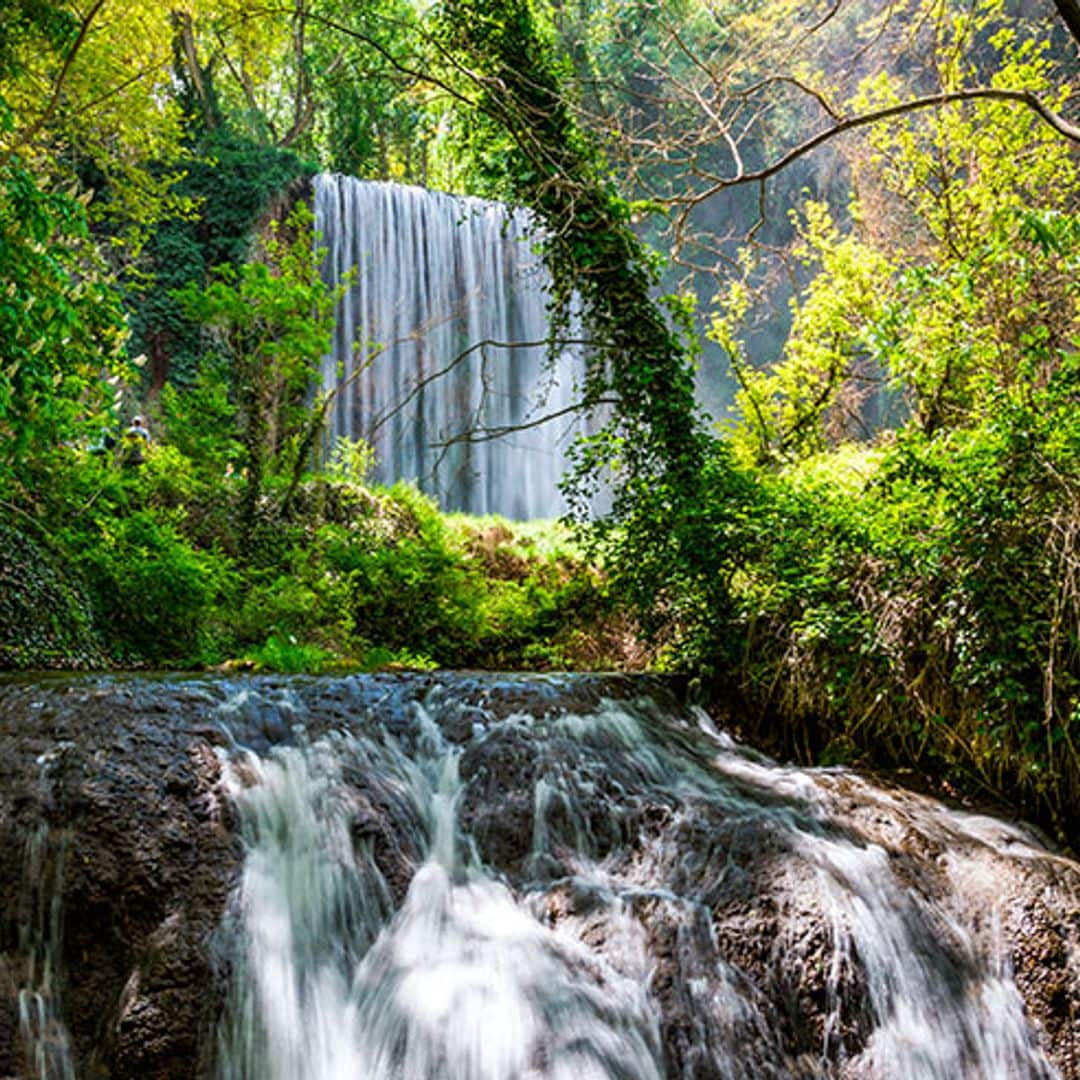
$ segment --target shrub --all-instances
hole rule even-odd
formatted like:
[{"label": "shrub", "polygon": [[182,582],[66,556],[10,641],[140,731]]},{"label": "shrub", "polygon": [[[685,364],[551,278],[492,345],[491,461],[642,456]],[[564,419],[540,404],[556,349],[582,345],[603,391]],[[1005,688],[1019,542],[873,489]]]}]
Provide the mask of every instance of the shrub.
[{"label": "shrub", "polygon": [[194,548],[178,530],[179,515],[140,509],[126,516],[100,518],[95,535],[84,536],[87,544],[77,558],[88,580],[102,629],[118,658],[157,662],[199,659],[204,638],[204,623],[217,596],[230,585],[230,571],[222,557]]},{"label": "shrub", "polygon": [[290,674],[320,674],[332,669],[335,664],[335,657],[333,653],[318,646],[299,644],[294,637],[271,634],[261,647],[249,652],[248,658],[254,661],[259,667],[278,672]]},{"label": "shrub", "polygon": [[92,612],[80,584],[45,546],[14,527],[0,521],[0,669],[22,669],[60,667],[103,667],[105,660],[93,623]]},{"label": "shrub", "polygon": [[448,665],[465,664],[473,658],[476,642],[483,629],[480,598],[481,582],[471,573],[461,553],[455,549],[433,504],[411,495],[406,497],[413,519],[411,533],[390,544],[379,544],[354,551],[355,566],[348,574],[348,621],[354,640],[363,648],[375,645],[417,653]]}]

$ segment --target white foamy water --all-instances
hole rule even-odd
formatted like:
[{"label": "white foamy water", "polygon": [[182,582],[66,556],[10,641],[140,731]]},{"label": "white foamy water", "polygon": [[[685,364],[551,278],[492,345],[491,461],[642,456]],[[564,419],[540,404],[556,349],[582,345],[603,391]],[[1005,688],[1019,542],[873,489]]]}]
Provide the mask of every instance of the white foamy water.
[{"label": "white foamy water", "polygon": [[[421,737],[410,757],[393,740],[371,741],[338,736],[306,747],[278,750],[265,760],[249,754],[231,765],[230,784],[242,814],[249,851],[234,907],[240,944],[230,1019],[222,1032],[220,1076],[225,1080],[345,1080],[350,1077],[371,1080],[611,1080],[620,1077],[660,1080],[658,1034],[646,996],[644,967],[629,979],[574,938],[542,926],[523,899],[480,866],[456,823],[458,750],[449,750],[421,710]],[[402,842],[417,854],[418,863],[399,910],[389,911],[389,889],[364,842],[354,848],[349,825],[350,798],[342,770],[371,770],[378,775],[380,801],[399,801],[395,822],[406,824]]]},{"label": "white foamy water", "polygon": [[[692,714],[666,715],[647,703],[604,703],[584,715],[480,717],[458,745],[445,742],[438,721],[458,714],[447,700],[431,699],[392,735],[370,714],[354,730],[226,760],[247,853],[225,938],[232,952],[233,988],[219,1049],[221,1080],[603,1080],[835,1078],[839,1080],[1047,1080],[1058,1075],[1044,1055],[1017,988],[983,873],[1008,867],[1014,855],[986,842],[987,824],[913,797],[907,802],[852,779],[844,798],[856,792],[875,819],[887,810],[931,840],[950,835],[955,843],[916,883],[884,840],[859,830],[836,793],[844,774],[783,768],[696,724]],[[1021,833],[1001,825],[1015,839],[1022,867],[1041,857]],[[800,987],[811,989],[819,1007],[778,1006]]]}]

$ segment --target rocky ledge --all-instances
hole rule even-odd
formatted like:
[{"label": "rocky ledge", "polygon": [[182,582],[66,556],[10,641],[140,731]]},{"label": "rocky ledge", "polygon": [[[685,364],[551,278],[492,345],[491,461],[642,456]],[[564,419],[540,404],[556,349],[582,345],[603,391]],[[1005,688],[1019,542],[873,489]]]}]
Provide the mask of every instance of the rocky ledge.
[{"label": "rocky ledge", "polygon": [[[531,901],[542,922],[576,936],[600,955],[616,949],[603,897],[574,876],[571,854],[581,835],[640,928],[652,959],[649,994],[658,1005],[666,1074],[686,1080],[713,1080],[723,1045],[740,1044],[754,1068],[731,1061],[732,1077],[877,1077],[880,1073],[869,1001],[876,960],[856,933],[841,964],[835,947],[836,915],[822,900],[823,891],[845,888],[878,919],[908,920],[904,896],[923,898],[944,914],[940,933],[959,973],[977,946],[1000,953],[1003,986],[1017,987],[1041,1052],[1064,1080],[1080,1080],[1080,869],[1014,826],[949,812],[924,797],[876,786],[848,772],[784,770],[750,754],[730,754],[717,766],[687,722],[656,737],[687,755],[688,767],[727,770],[731,798],[657,795],[641,759],[579,756],[572,732],[542,747],[547,771],[564,769],[588,797],[573,822],[555,806],[543,822],[549,864],[536,876],[537,747],[526,726],[497,723],[512,714],[589,713],[604,697],[665,696],[661,684],[634,678],[438,675],[333,679],[233,678],[18,677],[0,683],[0,1077],[65,1076],[27,1060],[28,1041],[38,1055],[70,1056],[77,1077],[123,1080],[182,1080],[212,1076],[215,1037],[230,977],[219,930],[243,860],[235,811],[223,791],[221,755],[367,724],[405,732],[416,702],[428,702],[448,744],[461,746],[462,820],[484,865]],[[419,855],[399,842],[393,821],[358,774],[356,831],[371,840],[395,905],[404,897]],[[860,866],[902,884],[895,913],[872,880],[846,882],[841,853],[872,853]],[[743,1003],[721,1023],[709,1015],[722,991]],[[813,826],[790,832],[778,825],[812,804]],[[768,812],[744,812],[751,800]]]}]

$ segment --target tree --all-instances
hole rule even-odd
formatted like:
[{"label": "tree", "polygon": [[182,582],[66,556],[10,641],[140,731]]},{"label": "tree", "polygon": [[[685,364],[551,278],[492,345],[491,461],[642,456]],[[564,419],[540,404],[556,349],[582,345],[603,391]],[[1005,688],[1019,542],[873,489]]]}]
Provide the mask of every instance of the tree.
[{"label": "tree", "polygon": [[[713,330],[731,355],[742,387],[743,439],[757,460],[784,459],[817,451],[846,438],[867,438],[867,400],[888,390],[925,434],[977,423],[1000,404],[1001,391],[1023,398],[1052,377],[1080,330],[1074,255],[1068,237],[1080,212],[1080,175],[1069,146],[1034,114],[991,99],[946,104],[928,115],[898,114],[872,128],[866,150],[851,155],[856,194],[850,210],[851,227],[842,231],[825,205],[809,202],[799,217],[801,242],[797,253],[812,275],[793,304],[792,330],[778,364],[751,368],[733,332],[734,322],[746,309],[746,287],[735,287]],[[994,81],[1001,87],[1025,85],[1046,96],[1052,93],[1046,43],[1012,30],[1000,30],[992,41],[1000,57]],[[865,82],[859,104],[864,112],[882,111],[901,98],[898,80],[885,74]],[[966,74],[953,38],[942,40],[937,57],[943,84],[963,82]]]},{"label": "tree", "polygon": [[1080,4],[1075,0],[1053,0],[1059,14],[1075,41],[1080,45]]},{"label": "tree", "polygon": [[235,434],[242,449],[241,467],[244,480],[240,534],[252,544],[269,473],[292,479],[284,496],[287,502],[321,432],[322,409],[308,407],[307,394],[323,357],[330,351],[335,297],[321,281],[311,227],[312,215],[301,203],[286,220],[284,235],[275,227],[264,241],[261,257],[236,269],[225,265],[204,289],[189,287],[180,295],[190,314],[213,332],[215,344],[227,366],[235,412]]},{"label": "tree", "polygon": [[[9,109],[10,122],[0,134],[0,160],[19,158],[48,184],[69,184],[90,170],[97,187],[109,184],[108,210],[115,216],[141,225],[153,219],[168,196],[181,150],[181,111],[173,95],[171,75],[173,28],[168,9],[147,0],[89,0],[84,4],[39,5],[28,0],[17,0],[11,19],[16,31],[6,42],[7,62],[0,74],[0,94]],[[150,161],[160,164],[155,172],[145,168]],[[92,212],[100,213],[107,205],[102,201]]]},{"label": "tree", "polygon": [[5,284],[0,309],[0,494],[33,501],[33,476],[68,443],[99,429],[111,404],[111,385],[124,377],[126,330],[119,304],[89,242],[84,203],[67,194],[45,192],[18,158],[10,157],[0,163],[0,280]]},{"label": "tree", "polygon": [[[222,0],[204,13],[176,12],[179,63],[192,107],[208,131],[226,127],[257,144],[292,150],[340,171],[386,176],[396,172],[410,178],[423,174],[427,164],[420,132],[426,128],[422,96],[411,93],[415,80],[403,77],[392,61],[414,49],[415,10],[403,0],[384,0],[359,7],[336,0],[293,0],[274,8],[254,10],[235,0]],[[340,33],[341,20],[348,20],[349,33]]]},{"label": "tree", "polygon": [[[1080,143],[1080,130],[1061,91],[1076,91],[1080,71],[1072,42],[1064,42],[1048,18],[1014,19],[999,2],[979,3],[970,12],[947,0],[919,0],[887,5],[841,0],[823,6],[786,2],[720,6],[691,3],[647,5],[625,26],[613,21],[595,47],[598,69],[570,93],[581,125],[604,141],[627,194],[668,208],[667,233],[658,238],[679,265],[694,273],[699,291],[712,290],[737,271],[736,250],[748,235],[763,245],[787,244],[786,214],[769,208],[795,202],[804,186],[819,198],[843,197],[846,169],[835,148],[853,145],[875,125],[911,113],[929,115],[951,102],[996,100],[1035,115],[1061,138]],[[1049,81],[1003,85],[995,74],[992,34],[1013,25],[1024,35],[1053,41],[1049,55],[1055,60]],[[895,76],[896,98],[871,105],[858,91],[864,78],[885,71]],[[945,73],[933,58],[946,43],[966,60],[959,72]],[[609,56],[636,75],[629,81],[605,63]]]},{"label": "tree", "polygon": [[593,345],[585,394],[586,404],[612,392],[617,400],[615,427],[606,441],[608,451],[614,451],[626,476],[636,481],[669,473],[685,480],[700,466],[703,444],[696,423],[691,370],[684,345],[648,292],[656,280],[652,261],[630,227],[631,206],[612,191],[589,139],[577,128],[563,95],[551,42],[526,0],[456,0],[443,8],[443,35],[438,39],[443,53],[467,78],[476,108],[499,128],[487,130],[487,137],[497,144],[500,130],[511,140],[501,156],[511,196],[533,210],[546,230],[541,242],[555,281],[556,334],[569,321],[575,293]]}]

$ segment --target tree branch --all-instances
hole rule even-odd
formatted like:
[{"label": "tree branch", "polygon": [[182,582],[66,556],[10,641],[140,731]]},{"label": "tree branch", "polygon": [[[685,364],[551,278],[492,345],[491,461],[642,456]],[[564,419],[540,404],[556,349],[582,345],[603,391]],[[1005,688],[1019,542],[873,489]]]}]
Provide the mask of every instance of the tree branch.
[{"label": "tree branch", "polygon": [[443,448],[462,443],[472,444],[495,440],[517,432],[529,430],[571,414],[591,409],[597,406],[619,404],[618,399],[613,397],[601,397],[592,402],[579,401],[558,410],[519,424],[507,425],[491,428],[468,429],[446,440],[430,444],[434,447]]},{"label": "tree branch", "polygon": [[64,85],[72,67],[88,36],[94,20],[104,5],[106,0],[94,0],[86,15],[82,19],[75,39],[63,60],[62,66],[53,83],[52,92],[44,110],[29,128],[16,136],[11,146],[0,161],[5,165],[15,152],[16,146],[25,144],[36,136],[48,123],[60,102]]},{"label": "tree branch", "polygon": [[1076,0],[1053,0],[1059,14],[1075,40],[1080,46],[1080,2]]},{"label": "tree branch", "polygon": [[185,65],[202,108],[204,122],[209,130],[215,130],[218,126],[218,119],[210,91],[206,84],[203,69],[199,63],[192,18],[189,12],[173,12],[174,22],[178,25],[180,45]]},{"label": "tree branch", "polygon": [[254,85],[244,62],[242,55],[235,65],[228,52],[227,44],[220,30],[215,28],[215,34],[221,49],[220,55],[239,86],[254,120],[261,122],[264,128],[264,137],[268,132],[270,144],[276,145],[278,140],[277,134],[273,124],[259,104]]},{"label": "tree branch", "polygon": [[390,410],[375,418],[368,430],[369,434],[373,434],[410,404],[429,384],[446,375],[475,352],[487,347],[508,349],[560,345],[577,345],[586,346],[597,344],[589,339],[560,339],[551,340],[502,342],[492,339],[485,339],[475,343],[459,353],[441,368],[418,380],[406,395]]},{"label": "tree branch", "polygon": [[670,198],[669,203],[691,208],[726,189],[748,183],[762,182],[778,174],[794,162],[839,135],[894,117],[955,102],[975,100],[995,100],[1019,103],[1032,110],[1048,125],[1070,141],[1080,143],[1080,128],[1053,111],[1031,91],[987,87],[939,93],[910,100],[845,119],[807,139],[767,166],[751,172],[738,173],[730,177],[711,177],[712,183],[703,192]]},{"label": "tree branch", "polygon": [[314,115],[316,105],[308,73],[306,53],[306,23],[308,14],[304,0],[297,0],[293,31],[294,56],[297,69],[294,99],[293,122],[278,146],[288,149],[309,125]]},{"label": "tree branch", "polygon": [[[437,77],[430,69],[424,70],[410,66],[399,59],[381,42],[370,35],[331,17],[309,10],[308,21],[337,32],[372,49],[394,70],[407,77],[436,87],[450,97],[471,108],[479,108],[478,103],[455,89],[447,82]],[[275,15],[290,14],[289,9],[271,6],[249,10],[251,15],[264,14]],[[481,76],[455,65],[477,85],[482,85],[484,81]],[[384,19],[390,25],[404,25],[398,20]]]}]

